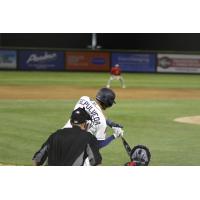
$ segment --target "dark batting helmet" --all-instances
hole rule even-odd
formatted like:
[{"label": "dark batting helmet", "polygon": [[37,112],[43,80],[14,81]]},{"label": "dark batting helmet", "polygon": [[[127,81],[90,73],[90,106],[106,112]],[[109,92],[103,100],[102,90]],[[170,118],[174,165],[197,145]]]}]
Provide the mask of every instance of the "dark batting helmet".
[{"label": "dark batting helmet", "polygon": [[112,103],[116,103],[115,100],[115,94],[111,89],[107,88],[101,88],[97,93],[96,98],[97,100],[104,104],[105,107],[110,107],[114,104]]}]

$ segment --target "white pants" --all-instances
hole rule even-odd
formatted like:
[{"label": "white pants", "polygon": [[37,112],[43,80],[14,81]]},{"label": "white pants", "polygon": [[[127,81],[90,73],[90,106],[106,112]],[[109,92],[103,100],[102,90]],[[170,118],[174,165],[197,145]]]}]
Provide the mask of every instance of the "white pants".
[{"label": "white pants", "polygon": [[107,85],[108,89],[110,86],[112,81],[115,80],[119,80],[121,84],[121,87],[124,88],[125,88],[125,85],[123,77],[119,75],[115,76],[117,75],[112,75],[109,79]]}]

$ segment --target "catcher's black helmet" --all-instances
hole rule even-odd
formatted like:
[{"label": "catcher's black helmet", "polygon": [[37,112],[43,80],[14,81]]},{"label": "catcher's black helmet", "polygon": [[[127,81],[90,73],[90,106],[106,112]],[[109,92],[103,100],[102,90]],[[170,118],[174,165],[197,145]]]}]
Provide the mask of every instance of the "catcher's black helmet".
[{"label": "catcher's black helmet", "polygon": [[149,150],[146,146],[142,145],[139,145],[135,146],[132,150],[130,154],[131,161],[135,161],[137,164],[138,165],[143,166],[147,166],[149,163],[151,158],[151,154]]},{"label": "catcher's black helmet", "polygon": [[110,107],[114,104],[112,103],[115,103],[115,94],[111,89],[107,88],[102,88],[97,92],[96,99],[105,105],[105,107]]}]

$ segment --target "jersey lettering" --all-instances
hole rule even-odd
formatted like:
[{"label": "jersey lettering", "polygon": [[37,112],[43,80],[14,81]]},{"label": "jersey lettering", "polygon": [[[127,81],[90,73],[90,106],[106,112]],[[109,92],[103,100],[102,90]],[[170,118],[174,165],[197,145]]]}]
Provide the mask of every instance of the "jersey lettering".
[{"label": "jersey lettering", "polygon": [[91,121],[93,121],[95,125],[101,124],[100,119],[100,117],[99,117],[97,112],[96,112],[94,107],[87,101],[83,99],[80,99],[79,104],[83,105],[89,113],[93,120]]}]

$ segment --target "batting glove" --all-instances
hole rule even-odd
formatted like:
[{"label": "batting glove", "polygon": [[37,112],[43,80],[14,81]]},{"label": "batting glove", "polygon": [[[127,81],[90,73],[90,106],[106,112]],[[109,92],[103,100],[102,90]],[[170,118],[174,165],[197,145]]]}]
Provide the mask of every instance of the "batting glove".
[{"label": "batting glove", "polygon": [[123,136],[124,131],[120,128],[118,127],[114,127],[112,128],[114,131],[113,136],[116,138]]}]

